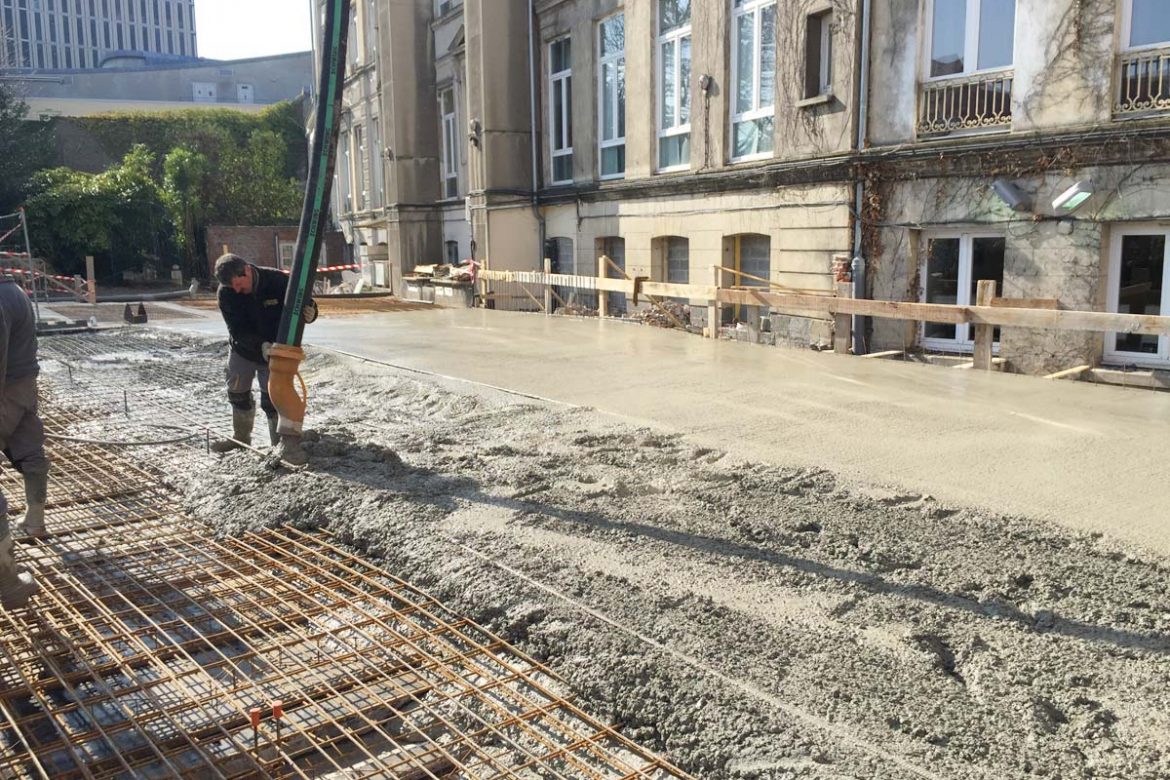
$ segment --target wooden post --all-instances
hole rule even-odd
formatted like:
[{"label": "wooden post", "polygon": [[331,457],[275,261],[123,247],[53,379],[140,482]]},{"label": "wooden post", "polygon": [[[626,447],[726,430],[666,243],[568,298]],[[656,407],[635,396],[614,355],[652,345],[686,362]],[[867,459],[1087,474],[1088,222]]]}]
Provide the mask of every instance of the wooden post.
[{"label": "wooden post", "polygon": [[[851,316],[847,313],[834,313],[833,344],[834,352],[840,354],[849,354],[851,344]],[[836,282],[836,294],[838,298],[853,298],[853,286],[851,282]]]},{"label": "wooden post", "polygon": [[[994,325],[985,325],[978,324],[974,326],[975,334],[974,338],[975,342],[973,368],[981,370],[990,370],[992,366],[992,353],[994,329]],[[976,306],[989,307],[996,294],[997,283],[993,280],[978,280],[977,285]]]},{"label": "wooden post", "polygon": [[[598,300],[598,307],[599,317],[604,318],[608,316],[608,293],[601,289],[597,290]],[[608,273],[608,265],[609,259],[603,254],[598,257],[597,266],[597,274],[598,278],[606,278]]]},{"label": "wooden post", "polygon": [[[714,339],[718,338],[720,325],[720,307],[717,297],[714,297],[708,300],[707,311],[707,333],[708,337]],[[721,282],[721,265],[712,265],[713,281],[716,296],[718,292]]]},{"label": "wooden post", "polygon": [[[553,293],[551,284],[546,283],[544,287],[544,310],[546,315],[551,316],[553,311],[552,303]],[[551,269],[552,263],[551,258],[543,258],[543,270],[546,275],[551,273]]]},{"label": "wooden post", "polygon": [[86,278],[87,300],[90,305],[96,305],[96,284],[94,260],[93,256],[85,256],[86,272]]}]

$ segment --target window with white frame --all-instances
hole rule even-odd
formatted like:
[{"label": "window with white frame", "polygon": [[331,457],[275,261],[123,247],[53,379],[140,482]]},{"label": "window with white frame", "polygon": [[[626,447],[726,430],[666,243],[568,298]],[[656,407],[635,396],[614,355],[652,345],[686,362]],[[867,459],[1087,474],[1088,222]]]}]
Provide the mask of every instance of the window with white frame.
[{"label": "window with white frame", "polygon": [[[1170,230],[1164,227],[1125,226],[1114,231],[1112,236],[1108,293],[1108,311],[1120,313],[1146,315],[1163,315],[1162,306],[1170,295],[1168,266],[1170,262]],[[1108,333],[1105,340],[1105,359],[1111,362],[1131,363],[1155,366],[1170,366],[1170,340],[1164,335]]]},{"label": "window with white frame", "polygon": [[1170,44],[1170,4],[1163,0],[1123,0],[1125,6],[1122,19],[1122,40],[1124,48],[1132,49]]},{"label": "window with white frame", "polygon": [[291,269],[295,258],[295,242],[283,241],[278,241],[278,267],[283,270],[287,270]]},{"label": "window with white frame", "polygon": [[689,284],[689,239],[676,236],[671,236],[666,239],[665,246],[666,253],[665,262],[665,275],[667,283],[682,284]]},{"label": "window with white frame", "polygon": [[354,186],[357,196],[357,210],[362,211],[366,210],[368,203],[368,189],[369,181],[365,140],[364,128],[359,125],[353,128],[354,158]]},{"label": "window with white frame", "polygon": [[732,129],[732,160],[752,159],[769,156],[773,151],[776,56],[776,3],[772,0],[731,0],[733,41],[732,52],[732,71],[734,78]]},{"label": "window with white frame", "polygon": [[832,11],[825,11],[808,16],[806,22],[806,56],[805,99],[832,94]]},{"label": "window with white frame", "polygon": [[463,0],[436,0],[436,16],[441,17],[452,11],[455,8],[463,4]]},{"label": "window with white frame", "polygon": [[573,179],[571,57],[570,39],[566,37],[549,43],[549,69],[550,151],[552,172],[551,183],[570,183]]},{"label": "window with white frame", "polygon": [[383,204],[384,176],[385,161],[383,153],[381,126],[379,117],[374,117],[370,120],[371,142],[371,150],[370,155],[373,177],[371,192],[371,205],[375,208],[381,208]]},{"label": "window with white frame", "polygon": [[1016,0],[930,0],[930,56],[927,74],[931,79],[1008,68],[1013,65]]},{"label": "window with white frame", "polygon": [[619,13],[604,20],[598,25],[599,99],[599,168],[601,178],[619,178],[625,173],[625,35],[623,14]]},{"label": "window with white frame", "polygon": [[440,91],[439,95],[441,122],[442,164],[442,198],[453,198],[458,196],[458,146],[456,140],[456,119],[454,89],[448,88]]},{"label": "window with white frame", "polygon": [[691,0],[658,0],[657,28],[658,32],[656,52],[657,67],[658,171],[683,169],[689,166],[691,39]]},{"label": "window with white frame", "polygon": [[1121,114],[1170,109],[1170,59],[1165,50],[1170,43],[1170,4],[1163,0],[1124,0],[1120,41],[1123,51],[1120,64],[1120,90],[1116,108]]},{"label": "window with white frame", "polygon": [[366,62],[376,62],[377,56],[377,45],[376,4],[375,0],[367,0],[363,24],[365,32]]},{"label": "window with white frame", "polygon": [[341,133],[339,146],[342,156],[338,166],[340,170],[339,177],[340,196],[339,200],[342,205],[342,214],[349,214],[353,212],[353,202],[351,182],[351,164],[350,141],[349,132]]},{"label": "window with white frame", "polygon": [[[964,306],[975,303],[978,281],[991,279],[997,283],[997,292],[1002,292],[1006,241],[1002,234],[960,233],[936,233],[926,237],[922,278],[921,298],[924,302]],[[964,323],[957,324],[925,322],[922,326],[922,338],[924,347],[952,351],[972,351],[974,344],[974,326]],[[998,342],[999,335],[997,328],[993,339]]]}]

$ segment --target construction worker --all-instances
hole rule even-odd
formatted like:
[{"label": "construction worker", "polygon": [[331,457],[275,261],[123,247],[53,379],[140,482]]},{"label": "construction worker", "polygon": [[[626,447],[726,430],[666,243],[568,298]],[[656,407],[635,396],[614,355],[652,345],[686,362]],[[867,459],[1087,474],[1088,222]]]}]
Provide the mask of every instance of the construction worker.
[{"label": "construction worker", "polygon": [[[233,408],[233,439],[211,445],[216,452],[226,452],[245,444],[250,444],[255,414],[252,385],[257,377],[260,385],[260,404],[267,417],[271,444],[281,446],[280,457],[288,463],[300,466],[308,461],[299,435],[279,434],[278,429],[278,413],[268,394],[268,354],[279,328],[288,280],[287,275],[275,269],[259,267],[230,252],[217,259],[214,274],[221,286],[218,291],[218,305],[228,328],[231,348],[226,373],[228,399]],[[316,320],[317,304],[311,299],[304,305],[303,318],[307,324]]]},{"label": "construction worker", "polygon": [[[36,320],[32,305],[23,289],[11,278],[0,278],[0,447],[24,479],[27,508],[22,527],[25,535],[45,536],[44,513],[46,501],[49,462],[44,451],[44,427],[38,415],[37,378],[38,374]],[[23,607],[40,587],[29,573],[15,564],[13,537],[9,522],[7,499],[0,492],[0,604],[6,609]]]}]

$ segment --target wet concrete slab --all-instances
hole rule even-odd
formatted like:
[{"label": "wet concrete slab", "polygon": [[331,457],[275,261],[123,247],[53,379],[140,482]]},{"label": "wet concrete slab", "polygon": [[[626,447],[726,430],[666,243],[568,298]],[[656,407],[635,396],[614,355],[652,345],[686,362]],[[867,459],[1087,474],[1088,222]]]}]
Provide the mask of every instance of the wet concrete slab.
[{"label": "wet concrete slab", "polygon": [[[1164,476],[1170,453],[1170,395],[1141,390],[934,367],[720,341],[619,322],[476,310],[439,309],[321,321],[306,329],[305,344],[341,350],[397,365],[598,409],[632,422],[689,434],[696,442],[725,449],[737,457],[789,466],[826,468],[848,480],[933,496],[939,501],[1034,517],[1170,553],[1170,483]],[[223,323],[210,319],[159,323],[159,327],[223,335]]]}]

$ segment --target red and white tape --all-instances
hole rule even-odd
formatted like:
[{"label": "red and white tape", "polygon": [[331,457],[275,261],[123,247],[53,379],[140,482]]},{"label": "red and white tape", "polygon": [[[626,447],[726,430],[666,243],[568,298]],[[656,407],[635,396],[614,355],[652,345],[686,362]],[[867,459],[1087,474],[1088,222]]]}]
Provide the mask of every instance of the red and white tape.
[{"label": "red and white tape", "polygon": [[[75,281],[75,277],[56,275],[44,274],[33,272],[33,276],[40,276],[60,281],[69,282]],[[26,269],[11,267],[0,267],[0,272],[23,275],[30,275],[30,271]]]},{"label": "red and white tape", "polygon": [[[317,272],[328,272],[335,271],[359,269],[361,265],[355,264],[349,264],[347,265],[341,265],[322,267],[317,268]],[[287,274],[291,273],[291,269],[279,269],[283,272]]]}]

